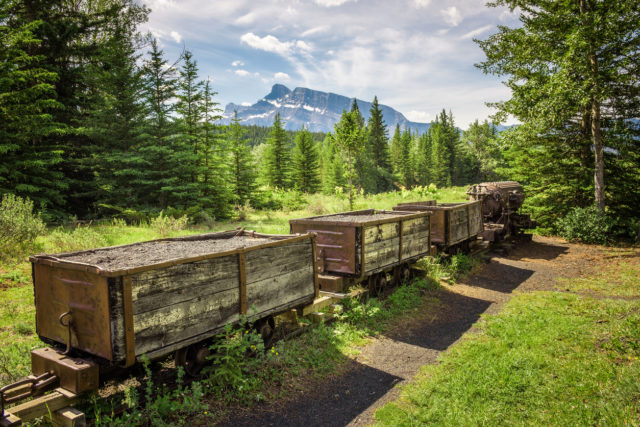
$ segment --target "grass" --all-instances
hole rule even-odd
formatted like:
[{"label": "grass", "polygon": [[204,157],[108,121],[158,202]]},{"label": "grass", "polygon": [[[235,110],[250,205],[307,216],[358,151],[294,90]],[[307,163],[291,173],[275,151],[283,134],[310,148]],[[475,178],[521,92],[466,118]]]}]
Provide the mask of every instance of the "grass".
[{"label": "grass", "polygon": [[640,310],[640,263],[622,257],[611,260],[598,273],[586,278],[565,280],[561,287],[564,292],[539,292],[516,295],[498,315],[484,317],[479,333],[467,336],[443,355],[439,365],[425,367],[414,382],[403,391],[400,399],[379,409],[374,416],[380,425],[607,425],[638,425],[640,421]]}]

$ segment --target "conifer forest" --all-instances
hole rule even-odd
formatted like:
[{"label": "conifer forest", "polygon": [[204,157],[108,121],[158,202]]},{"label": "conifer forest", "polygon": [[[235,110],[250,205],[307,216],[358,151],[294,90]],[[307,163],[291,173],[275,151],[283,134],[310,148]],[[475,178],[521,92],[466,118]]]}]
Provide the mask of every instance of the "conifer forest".
[{"label": "conifer forest", "polygon": [[[278,114],[270,128],[244,125],[237,115],[222,125],[215,76],[201,75],[197,59],[186,45],[179,57],[167,57],[154,37],[139,30],[151,11],[135,0],[76,1],[28,0],[1,0],[0,19],[0,192],[31,200],[46,222],[58,222],[68,218],[91,219],[108,217],[147,218],[162,211],[175,216],[187,214],[192,221],[233,218],[234,209],[248,204],[254,208],[277,208],[273,191],[354,195],[379,193],[422,186],[459,186],[482,181],[509,179],[522,181],[528,193],[527,208],[548,228],[574,209],[593,208],[610,216],[623,235],[636,227],[640,204],[639,83],[638,14],[632,1],[614,3],[586,1],[554,6],[498,0],[497,5],[520,6],[531,13],[522,15],[523,27],[515,29],[504,27],[486,40],[477,40],[487,59],[475,66],[485,73],[504,77],[513,97],[496,105],[495,121],[475,121],[462,131],[453,111],[441,110],[424,134],[387,125],[375,97],[366,122],[355,101],[332,132],[286,131]],[[499,132],[495,124],[509,115],[522,123]],[[534,42],[541,47],[533,50],[525,48]],[[597,23],[606,18],[606,27]]]}]

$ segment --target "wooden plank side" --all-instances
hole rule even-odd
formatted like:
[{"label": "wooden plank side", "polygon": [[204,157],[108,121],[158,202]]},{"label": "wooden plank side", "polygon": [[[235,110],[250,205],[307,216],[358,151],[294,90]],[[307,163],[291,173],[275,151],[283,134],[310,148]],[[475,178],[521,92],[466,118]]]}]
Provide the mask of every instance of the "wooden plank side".
[{"label": "wooden plank side", "polygon": [[132,293],[134,301],[134,315],[137,315],[205,296],[212,296],[218,293],[237,288],[239,277],[237,254],[227,257],[217,258],[165,268],[166,269],[148,271],[132,276]]},{"label": "wooden plank side", "polygon": [[264,279],[247,285],[247,289],[248,315],[259,314],[272,309],[307,296],[312,300],[315,295],[314,272],[312,263],[308,262],[303,268],[273,276]]},{"label": "wooden plank side", "polygon": [[122,277],[116,278],[108,278],[110,314],[111,331],[111,341],[113,360],[118,362],[124,360],[126,355],[125,331],[124,310],[124,301],[122,289]]},{"label": "wooden plank side", "polygon": [[249,284],[277,276],[281,274],[300,269],[313,264],[313,249],[311,239],[301,244],[286,245],[262,249],[246,253],[247,284]]},{"label": "wooden plank side", "polygon": [[400,225],[399,220],[396,222],[387,223],[371,226],[364,226],[364,241],[365,245],[370,243],[377,242],[390,239],[399,236],[399,231]]},{"label": "wooden plank side", "polygon": [[482,208],[480,203],[475,203],[470,205],[469,210],[469,215],[470,227],[469,225],[470,232],[470,236],[475,236],[483,231],[483,225]]},{"label": "wooden plank side", "polygon": [[186,287],[214,281],[221,278],[228,278],[230,271],[237,272],[237,254],[232,255],[177,265],[154,270],[150,270],[132,275],[133,291],[132,297],[134,301],[151,295],[162,294],[178,290],[182,290]]},{"label": "wooden plank side", "polygon": [[423,218],[418,218],[410,220],[403,221],[403,236],[409,235],[421,232],[429,229],[429,217],[421,217]]},{"label": "wooden plank side", "polygon": [[409,236],[405,236],[403,241],[403,245],[402,256],[403,259],[413,257],[421,254],[428,255],[429,253],[429,230],[419,233],[415,233]]},{"label": "wooden plank side", "polygon": [[467,212],[466,205],[462,205],[457,207],[451,211],[449,216],[450,220],[450,233],[451,239],[449,243],[451,245],[456,244],[467,239],[468,237]]},{"label": "wooden plank side", "polygon": [[399,246],[400,240],[398,236],[387,240],[379,241],[373,243],[365,244],[364,251],[365,264],[364,269],[366,272],[388,265],[399,262]]},{"label": "wooden plank side", "polygon": [[216,298],[203,297],[166,307],[139,315],[134,317],[136,348],[136,355],[140,355],[146,352],[158,349],[217,328],[228,322],[236,322],[239,317],[239,294],[236,282],[236,288],[216,294]]}]

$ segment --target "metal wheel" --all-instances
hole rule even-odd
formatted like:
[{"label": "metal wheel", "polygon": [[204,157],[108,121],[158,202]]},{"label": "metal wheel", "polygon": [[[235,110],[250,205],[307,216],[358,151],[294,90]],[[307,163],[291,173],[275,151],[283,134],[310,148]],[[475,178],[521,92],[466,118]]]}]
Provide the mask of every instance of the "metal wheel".
[{"label": "metal wheel", "polygon": [[382,272],[376,276],[375,285],[375,291],[376,295],[381,295],[388,283],[387,276],[386,278],[386,273]]},{"label": "metal wheel", "polygon": [[211,353],[208,347],[200,342],[196,344],[193,344],[178,350],[175,353],[175,361],[176,367],[181,366],[187,374],[193,377],[197,376],[202,369],[207,364],[207,359]]},{"label": "metal wheel", "polygon": [[254,327],[256,331],[260,334],[264,343],[265,350],[271,347],[273,340],[275,329],[275,322],[274,317],[270,316],[259,320],[254,323]]}]

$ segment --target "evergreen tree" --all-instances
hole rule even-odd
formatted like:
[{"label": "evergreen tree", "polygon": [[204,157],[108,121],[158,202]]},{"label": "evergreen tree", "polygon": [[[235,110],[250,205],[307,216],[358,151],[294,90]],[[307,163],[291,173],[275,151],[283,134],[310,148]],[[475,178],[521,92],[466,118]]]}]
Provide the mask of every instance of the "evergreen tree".
[{"label": "evergreen tree", "polygon": [[316,145],[308,129],[304,128],[298,132],[295,138],[295,146],[293,154],[293,175],[296,188],[306,193],[315,193],[318,189],[320,183],[318,173],[318,154]]},{"label": "evergreen tree", "polygon": [[333,140],[331,134],[328,134],[320,145],[320,170],[322,185],[322,189],[325,194],[334,194],[338,188],[342,188],[347,184],[344,175],[344,166],[342,158],[338,153],[338,149]]},{"label": "evergreen tree", "polygon": [[99,189],[97,200],[99,207],[114,207],[119,210],[139,207],[138,193],[136,186],[145,163],[138,150],[144,140],[144,104],[140,100],[143,87],[141,68],[136,64],[139,60],[138,45],[147,40],[137,34],[137,24],[147,18],[145,9],[132,9],[126,14],[117,17],[113,23],[111,36],[99,49],[98,61],[93,62],[89,69],[90,86],[97,88],[92,94],[92,99],[88,122],[88,134],[96,150],[93,158],[97,184]]},{"label": "evergreen tree", "polygon": [[370,118],[367,125],[367,152],[375,168],[375,188],[374,192],[378,193],[388,191],[393,189],[393,172],[389,157],[389,144],[387,130],[383,117],[382,111],[379,106],[377,96],[375,96],[370,109]]},{"label": "evergreen tree", "polygon": [[267,149],[265,153],[265,172],[267,183],[271,186],[278,188],[286,188],[289,183],[290,177],[290,159],[289,144],[286,132],[284,131],[279,112],[275,116],[273,125],[271,129],[271,135],[267,142]]},{"label": "evergreen tree", "polygon": [[255,166],[252,154],[246,143],[244,136],[245,131],[240,124],[240,120],[237,115],[237,110],[234,110],[234,115],[228,128],[227,134],[227,138],[230,149],[231,169],[231,192],[234,197],[234,203],[237,205],[243,205],[252,198],[256,187],[256,181]]},{"label": "evergreen tree", "polygon": [[395,130],[391,142],[390,153],[392,169],[397,178],[400,174],[402,166],[402,144],[401,137],[402,135],[400,129],[399,124],[396,124]]},{"label": "evergreen tree", "polygon": [[42,23],[41,21],[26,22],[17,18],[13,12],[21,6],[19,1],[2,1],[0,5],[0,193],[12,193],[32,199],[37,206],[60,212],[64,204],[64,193],[67,187],[62,173],[58,171],[58,166],[62,161],[62,152],[51,137],[57,133],[60,126],[49,113],[62,106],[56,101],[55,86],[56,72],[46,70],[42,55],[31,53],[41,41],[35,35]]},{"label": "evergreen tree", "polygon": [[338,148],[340,148],[343,156],[346,161],[346,169],[345,176],[347,180],[347,187],[349,195],[349,201],[350,209],[353,209],[354,191],[353,181],[356,176],[355,161],[357,155],[363,149],[364,143],[364,139],[363,130],[359,122],[359,112],[349,112],[343,111],[341,119],[334,127],[334,132],[333,139]]},{"label": "evergreen tree", "polygon": [[477,173],[477,181],[485,182],[498,180],[496,169],[500,164],[502,159],[499,146],[497,142],[497,132],[495,126],[486,120],[481,125],[476,119],[463,134],[462,141],[462,147],[470,150],[475,160],[475,165],[473,166]]},{"label": "evergreen tree", "polygon": [[433,177],[433,168],[431,148],[431,134],[428,129],[427,131],[419,137],[418,142],[416,156],[416,180],[419,185],[426,186],[434,182]]},{"label": "evergreen tree", "polygon": [[411,155],[412,151],[412,142],[413,140],[410,132],[407,128],[402,134],[400,138],[400,144],[398,156],[398,175],[401,185],[406,188],[411,188],[414,183],[412,157]]},{"label": "evergreen tree", "polygon": [[174,147],[172,145],[172,138],[175,133],[171,119],[171,114],[175,108],[172,100],[176,94],[176,88],[177,80],[175,67],[169,65],[163,56],[163,51],[158,48],[157,41],[153,38],[151,45],[150,57],[144,62],[144,90],[143,94],[146,107],[146,132],[148,137],[139,151],[145,162],[143,175],[137,183],[140,194],[139,198],[146,206],[166,209],[172,201],[172,187],[176,182],[173,172]]},{"label": "evergreen tree", "polygon": [[[599,0],[582,0],[571,2],[542,2],[531,0],[497,0],[489,6],[504,6],[520,10],[520,25],[516,28],[501,26],[498,32],[484,41],[478,42],[488,58],[478,66],[485,72],[508,77],[506,83],[512,94],[511,99],[495,105],[499,108],[498,120],[510,113],[523,124],[508,134],[513,149],[523,149],[532,155],[535,150],[550,153],[565,152],[555,161],[567,163],[567,168],[560,167],[550,180],[539,180],[536,170],[546,168],[547,163],[533,163],[549,161],[549,156],[534,156],[529,163],[516,161],[522,156],[511,157],[518,174],[530,182],[536,181],[536,187],[543,192],[553,192],[562,187],[569,191],[568,199],[583,199],[583,179],[572,180],[576,174],[588,175],[587,171],[575,171],[569,163],[577,167],[592,148],[593,202],[602,211],[605,206],[605,146],[612,130],[611,142],[623,142],[626,146],[638,145],[633,141],[634,125],[629,119],[638,117],[640,112],[638,104],[640,72],[640,11],[636,0],[607,1]],[[608,122],[621,124],[626,131],[619,132],[602,125]],[[568,209],[568,203],[560,201],[557,210],[560,214]],[[624,134],[628,135],[622,141],[617,137]],[[572,182],[571,188],[566,188],[566,182]],[[522,139],[531,136],[529,141]]]}]

